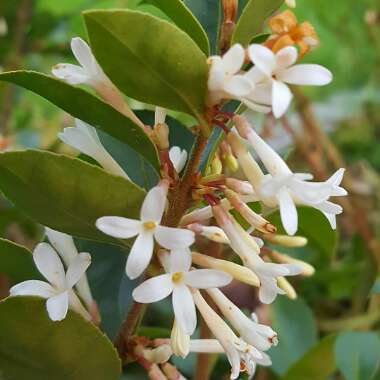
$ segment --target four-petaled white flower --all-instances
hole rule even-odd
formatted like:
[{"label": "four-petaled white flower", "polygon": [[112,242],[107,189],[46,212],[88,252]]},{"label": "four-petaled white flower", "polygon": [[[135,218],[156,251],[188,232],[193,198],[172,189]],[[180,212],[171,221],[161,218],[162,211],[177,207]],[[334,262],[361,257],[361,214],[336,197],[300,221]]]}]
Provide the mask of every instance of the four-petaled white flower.
[{"label": "four-petaled white flower", "polygon": [[307,182],[313,178],[311,174],[297,173],[293,173],[283,159],[252,129],[244,118],[237,116],[234,119],[235,124],[241,136],[247,139],[250,143],[268,171],[269,174],[262,177],[259,186],[255,189],[264,203],[271,207],[279,206],[282,223],[288,234],[293,235],[296,233],[298,226],[298,218],[295,204],[300,204],[309,206],[318,209],[326,216],[330,223],[332,228],[336,229],[336,215],[342,213],[342,207],[329,201],[330,196],[343,196],[347,195],[347,191],[340,186],[344,172],[344,168],[340,169],[335,173],[325,182]]},{"label": "four-petaled white flower", "polygon": [[230,275],[221,271],[210,269],[198,269],[190,270],[191,264],[191,253],[187,250],[172,250],[164,266],[168,273],[148,279],[136,288],[134,290],[132,294],[134,299],[138,302],[143,303],[152,303],[163,299],[172,294],[172,301],[176,321],[181,329],[187,334],[191,335],[194,331],[196,327],[196,314],[194,302],[190,288],[194,288],[203,289],[226,286],[233,279]]},{"label": "four-petaled white flower", "polygon": [[[253,101],[263,99],[263,104],[267,103],[268,97],[271,97],[272,110],[275,117],[279,118],[285,113],[289,106],[293,96],[287,84],[320,86],[328,84],[332,81],[332,73],[327,69],[319,65],[311,64],[295,64],[298,57],[298,53],[296,47],[286,47],[274,53],[267,47],[257,44],[252,44],[248,50],[249,57],[255,66],[246,74],[252,81],[255,85],[251,94],[247,96],[247,100],[251,97]],[[261,92],[258,91],[261,86]]]},{"label": "four-petaled white flower", "polygon": [[181,148],[177,146],[173,146],[169,151],[169,157],[177,173],[181,172],[185,166],[187,159],[187,153],[185,149],[181,149]]},{"label": "four-petaled white flower", "polygon": [[138,235],[132,247],[127,260],[126,271],[128,277],[134,279],[141,275],[148,265],[152,257],[155,239],[162,247],[169,249],[179,249],[189,247],[194,241],[194,233],[188,230],[177,228],[173,228],[160,225],[161,220],[164,212],[167,199],[168,183],[162,180],[161,184],[151,189],[146,196],[140,212],[140,220],[131,219],[117,216],[105,216],[98,219],[96,223],[97,228],[103,232],[111,236],[122,239],[127,239]]},{"label": "four-petaled white flower", "polygon": [[253,376],[256,370],[256,365],[259,364],[264,366],[271,365],[271,361],[268,355],[256,348],[237,336],[223,320],[207,303],[201,295],[199,291],[195,291],[193,295],[196,305],[211,332],[212,332],[223,348],[231,365],[231,379],[238,379],[241,370],[246,371],[250,377]]},{"label": "four-petaled white flower", "polygon": [[92,319],[91,318],[72,289],[82,277],[87,269],[91,262],[91,256],[87,253],[80,253],[73,259],[68,267],[66,274],[61,260],[55,250],[47,243],[38,244],[33,253],[33,258],[36,265],[41,274],[49,281],[47,282],[36,280],[28,280],[14,286],[10,289],[10,296],[39,296],[47,299],[46,306],[50,319],[54,321],[59,321],[65,319],[69,306],[88,320]]},{"label": "four-petaled white flower", "polygon": [[76,127],[64,128],[63,132],[57,134],[62,142],[91,157],[101,165],[104,169],[113,174],[129,179],[128,175],[125,172],[107,151],[102,144],[96,131],[92,126],[78,119],[75,119]]},{"label": "four-petaled white flower", "polygon": [[222,57],[218,56],[213,56],[209,58],[210,68],[208,81],[209,97],[209,101],[211,105],[217,104],[223,99],[239,98],[249,94],[252,90],[251,82],[240,73],[245,60],[245,49],[239,44],[234,44]]}]

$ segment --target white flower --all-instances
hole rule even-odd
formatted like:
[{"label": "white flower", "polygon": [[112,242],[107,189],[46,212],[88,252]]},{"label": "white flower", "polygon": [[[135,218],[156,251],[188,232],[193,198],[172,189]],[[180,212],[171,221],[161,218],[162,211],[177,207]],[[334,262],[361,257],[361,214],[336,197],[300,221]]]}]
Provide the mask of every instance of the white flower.
[{"label": "white flower", "polygon": [[169,157],[177,173],[181,172],[185,166],[187,159],[187,154],[186,150],[182,149],[181,148],[177,146],[173,146],[169,151]]},{"label": "white flower", "polygon": [[293,236],[296,232],[298,227],[298,218],[295,204],[300,204],[309,206],[318,209],[326,216],[330,223],[332,228],[336,229],[336,222],[335,215],[342,213],[342,207],[329,201],[330,196],[343,196],[347,195],[347,191],[340,186],[344,173],[344,169],[340,169],[335,173],[325,182],[307,182],[313,178],[311,174],[297,173],[293,173],[283,159],[252,129],[244,118],[238,116],[234,118],[235,124],[241,136],[247,139],[265,166],[269,173],[261,178],[260,184],[252,184],[263,202],[271,207],[279,205],[282,223],[287,233]]},{"label": "white flower", "polygon": [[92,87],[103,99],[117,110],[125,115],[142,128],[145,129],[144,125],[131,110],[118,90],[104,72],[96,60],[89,46],[83,39],[76,37],[71,40],[71,49],[80,66],[76,65],[63,63],[55,65],[52,69],[52,74],[58,78],[72,85],[86,84]]},{"label": "white flower", "polygon": [[260,324],[255,320],[248,317],[232,302],[218,289],[208,289],[207,291],[220,310],[233,327],[245,341],[256,348],[261,351],[267,351],[274,345],[278,345],[277,334],[268,326]]},{"label": "white flower", "polygon": [[239,74],[244,63],[245,57],[245,49],[239,44],[235,44],[225,53],[223,57],[217,56],[209,57],[210,67],[208,83],[209,95],[209,101],[211,105],[217,104],[223,99],[238,98],[249,94],[252,90],[251,83],[244,75]]},{"label": "white flower", "polygon": [[[54,230],[47,227],[45,227],[45,233],[48,238],[50,243],[54,248],[62,259],[67,268],[70,266],[78,256],[78,251],[71,236]],[[75,286],[77,290],[79,295],[86,305],[88,309],[93,308],[94,302],[88,282],[87,277],[84,272],[83,275],[78,281]]]},{"label": "white flower", "polygon": [[132,296],[137,302],[144,303],[150,303],[159,301],[172,294],[172,301],[176,321],[181,329],[190,336],[194,331],[196,327],[196,314],[194,302],[190,288],[204,289],[214,287],[221,287],[226,285],[232,280],[231,276],[223,272],[210,269],[196,269],[190,271],[191,263],[191,256],[189,251],[183,250],[172,250],[166,267],[168,273],[151,278],[147,280],[133,290]]},{"label": "white flower", "polygon": [[302,270],[297,264],[277,264],[264,261],[259,255],[260,249],[256,242],[234,219],[228,212],[219,205],[213,207],[213,213],[216,220],[220,227],[224,230],[230,241],[231,248],[239,255],[244,265],[252,270],[260,278],[260,284],[259,297],[260,301],[267,304],[272,303],[278,294],[284,294],[284,291],[277,286],[277,278],[281,276],[287,276],[299,274]]},{"label": "white flower", "polygon": [[[231,379],[238,379],[243,364],[243,370],[247,371],[249,376],[253,376],[256,369],[256,364],[269,365],[271,364],[270,358],[265,354],[249,344],[242,339],[237,337],[231,329],[215,311],[209,306],[201,295],[199,291],[195,291],[193,295],[196,305],[207,325],[219,342],[226,354],[231,366]],[[214,349],[218,347],[209,347]]]},{"label": "white flower", "polygon": [[63,132],[59,133],[58,136],[64,143],[91,157],[96,161],[107,171],[113,174],[129,179],[128,175],[124,171],[120,166],[105,149],[100,140],[95,129],[88,124],[78,119],[75,119],[76,127],[64,128]]},{"label": "white flower", "polygon": [[38,244],[33,253],[33,258],[36,265],[41,274],[49,281],[47,282],[36,280],[29,280],[13,286],[10,290],[10,296],[39,296],[47,299],[46,306],[50,319],[54,321],[58,321],[63,320],[66,316],[69,306],[77,312],[87,319],[91,319],[87,312],[74,292],[72,288],[82,277],[91,262],[91,256],[87,253],[80,253],[74,258],[68,267],[66,274],[62,263],[58,255],[52,247],[46,243]]},{"label": "white flower", "polygon": [[129,278],[134,279],[141,275],[148,265],[152,257],[155,239],[162,247],[169,249],[179,249],[189,247],[194,241],[194,233],[188,230],[163,226],[160,225],[161,220],[165,209],[168,186],[167,182],[162,182],[161,185],[155,187],[150,190],[146,196],[141,208],[140,215],[140,220],[131,219],[117,216],[105,216],[98,219],[96,223],[97,228],[103,232],[111,236],[122,239],[127,239],[138,235],[132,247],[127,260],[126,271]]},{"label": "white flower", "polygon": [[248,101],[251,98],[254,103],[261,102],[266,104],[270,94],[271,98],[272,107],[274,116],[278,118],[282,116],[287,110],[292,99],[292,94],[287,84],[320,86],[328,84],[332,81],[332,75],[330,71],[320,65],[310,64],[295,64],[298,57],[298,53],[296,47],[286,47],[274,53],[266,47],[258,44],[252,44],[248,50],[249,57],[255,66],[246,74],[252,81],[255,85],[252,93],[247,96]]}]

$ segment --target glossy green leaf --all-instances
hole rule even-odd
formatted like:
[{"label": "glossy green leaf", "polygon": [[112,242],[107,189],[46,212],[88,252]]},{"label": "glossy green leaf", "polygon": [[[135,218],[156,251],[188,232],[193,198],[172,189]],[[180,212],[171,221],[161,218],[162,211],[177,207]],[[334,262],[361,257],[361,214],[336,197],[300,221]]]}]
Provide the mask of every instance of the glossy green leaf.
[{"label": "glossy green leaf", "polygon": [[144,191],[128,180],[108,173],[100,168],[75,158],[44,151],[32,150],[0,153],[0,189],[10,201],[34,220],[52,228],[76,236],[95,240],[116,242],[96,229],[95,222],[97,218],[107,215],[118,215],[134,218],[138,216],[141,203],[145,195]]},{"label": "glossy green leaf", "polygon": [[295,363],[316,343],[317,337],[317,333],[316,324],[311,310],[305,302],[301,299],[291,300],[283,296],[279,296],[273,304],[271,310],[272,314],[273,328],[278,333],[279,345],[271,349],[270,353],[273,363],[272,369],[278,374],[282,375]]},{"label": "glossy green leaf", "polygon": [[60,322],[54,322],[49,319],[45,305],[46,301],[35,297],[13,297],[0,302],[0,371],[2,380],[82,380],[86,379],[97,380],[117,380],[121,372],[120,361],[112,344],[97,328],[75,313],[70,311],[65,319]]},{"label": "glossy green leaf", "polygon": [[95,96],[86,91],[81,88],[72,86],[52,77],[37,72],[29,71],[14,71],[0,74],[0,81],[10,82],[25,88],[43,97],[73,116],[107,133],[128,145],[146,159],[157,171],[159,167],[157,153],[155,147],[145,133],[128,118],[121,114],[112,107]]},{"label": "glossy green leaf", "polygon": [[336,368],[334,349],[334,344],[336,339],[336,335],[329,335],[315,345],[299,360],[294,364],[290,368],[282,379],[285,380],[326,380],[327,377],[333,374]]},{"label": "glossy green leaf", "polygon": [[208,38],[206,33],[199,22],[192,13],[187,7],[182,0],[143,0],[142,4],[146,3],[154,5],[163,11],[176,25],[190,36],[197,44],[204,53],[208,56],[210,51],[209,43]]},{"label": "glossy green leaf", "polygon": [[113,10],[109,11],[90,11],[83,13],[92,49],[97,59],[107,74],[116,85],[129,96],[141,101],[193,114],[201,123],[205,123],[203,114],[206,93],[207,71],[206,57],[193,40],[185,33],[172,24],[151,15],[136,11],[128,10]]},{"label": "glossy green leaf", "polygon": [[32,254],[27,248],[13,242],[9,240],[4,239],[0,239],[0,273],[7,275],[14,283],[19,282],[30,279],[38,279],[41,277],[35,266],[33,261]]},{"label": "glossy green leaf", "polygon": [[338,336],[335,347],[335,351],[337,366],[340,371],[346,380],[375,380],[375,376],[380,364],[380,338],[375,332],[344,332]]},{"label": "glossy green leaf", "polygon": [[232,38],[232,43],[239,43],[245,46],[249,44],[255,35],[261,32],[268,17],[281,6],[284,0],[249,0],[246,5],[238,21],[234,32]]},{"label": "glossy green leaf", "polygon": [[[319,211],[312,208],[302,206],[297,208],[298,216],[298,228],[297,235],[305,236],[308,240],[308,245],[304,248],[312,251],[322,259],[331,259],[335,252],[338,240],[338,235],[337,231],[332,229],[326,217]],[[286,233],[282,225],[279,211],[276,212],[268,216],[268,220],[274,224],[277,228],[278,233],[282,234]]]}]

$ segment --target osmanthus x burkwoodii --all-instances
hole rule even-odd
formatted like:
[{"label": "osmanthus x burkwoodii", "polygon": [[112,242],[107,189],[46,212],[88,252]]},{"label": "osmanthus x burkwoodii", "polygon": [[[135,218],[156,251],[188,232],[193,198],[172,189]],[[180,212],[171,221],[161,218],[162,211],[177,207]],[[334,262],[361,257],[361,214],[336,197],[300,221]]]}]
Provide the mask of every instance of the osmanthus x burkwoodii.
[{"label": "osmanthus x burkwoodii", "polygon": [[[39,150],[9,151],[0,154],[0,189],[17,208],[45,227],[47,241],[37,245],[32,254],[27,249],[5,240],[1,243],[8,251],[3,260],[13,260],[29,268],[28,276],[11,288],[9,297],[0,304],[0,353],[0,370],[5,379],[118,379],[122,364],[134,361],[140,364],[151,378],[182,378],[178,370],[169,363],[173,355],[185,358],[190,352],[225,354],[231,366],[231,379],[237,379],[242,370],[253,376],[257,365],[272,365],[267,350],[278,343],[277,334],[269,326],[260,324],[256,316],[248,317],[219,289],[237,281],[257,287],[260,301],[268,305],[281,293],[293,298],[295,291],[285,276],[311,276],[315,269],[307,263],[272,250],[271,246],[298,247],[308,244],[306,238],[297,235],[299,206],[308,206],[325,215],[332,229],[336,229],[336,217],[343,209],[329,198],[347,194],[340,184],[345,170],[340,169],[325,182],[313,182],[310,174],[293,172],[277,152],[262,139],[241,113],[244,108],[282,118],[292,101],[291,85],[326,85],[332,81],[331,71],[319,65],[298,63],[319,42],[311,24],[299,24],[290,10],[279,12],[280,0],[248,0],[237,21],[238,0],[222,0],[217,53],[212,56],[206,32],[181,0],[148,0],[149,6],[135,9],[91,10],[83,13],[88,39],[72,38],[71,49],[77,64],[59,63],[52,68],[52,76],[32,71],[5,72],[0,75],[0,80],[17,84],[43,97],[73,116],[72,126],[63,130],[58,139],[97,162],[93,165],[81,159]],[[126,274],[129,279],[138,279],[141,283],[132,291],[133,303],[113,345],[99,327],[101,317],[85,273],[91,262],[91,253],[79,252],[72,237],[103,242],[123,247],[127,255]],[[173,316],[171,334],[159,340],[140,334],[138,327],[146,305],[168,297],[172,296]],[[155,173],[153,186],[140,186],[146,173],[127,165],[121,166],[99,138],[98,131],[103,131],[127,146],[131,163],[137,156]],[[279,213],[282,226],[273,224],[251,207],[253,201]],[[129,107],[128,98],[139,100],[147,110],[156,109],[151,124]],[[197,318],[202,318],[213,336],[209,339],[196,339]],[[194,136],[191,149],[186,150],[176,128]],[[173,116],[185,114],[194,121],[185,127],[167,117],[167,113]],[[259,43],[256,37],[264,28],[269,17],[270,33]],[[241,105],[233,112],[225,110],[230,101]],[[224,247],[204,250],[206,240],[212,243],[209,247]],[[277,227],[283,228],[287,235],[276,234]]]}]

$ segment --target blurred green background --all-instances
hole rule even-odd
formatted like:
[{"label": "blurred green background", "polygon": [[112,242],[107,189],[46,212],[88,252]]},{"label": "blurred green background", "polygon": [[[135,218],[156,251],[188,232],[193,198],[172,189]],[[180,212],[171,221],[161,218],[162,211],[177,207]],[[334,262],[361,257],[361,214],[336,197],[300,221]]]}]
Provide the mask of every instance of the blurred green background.
[{"label": "blurred green background", "polygon": [[[297,0],[296,14],[300,21],[308,20],[314,25],[320,38],[320,46],[306,57],[305,62],[321,63],[334,73],[334,82],[328,87],[305,89],[303,95],[311,103],[315,124],[327,133],[348,168],[351,176],[349,206],[354,204],[354,218],[341,217],[339,234],[330,233],[323,218],[313,215],[313,223],[301,222],[302,233],[309,238],[310,246],[291,253],[312,263],[318,270],[314,277],[292,282],[300,295],[296,302],[280,297],[270,309],[261,306],[256,310],[266,322],[272,321],[279,333],[280,345],[272,350],[273,368],[258,370],[257,379],[314,380],[336,379],[357,380],[379,380],[380,344],[379,334],[380,310],[379,298],[380,282],[374,260],[374,250],[380,235],[380,4],[378,0]],[[93,8],[110,8],[137,7],[141,0],[110,0],[106,1],[86,0],[1,0],[0,5],[0,66],[3,71],[18,69],[36,70],[48,74],[55,63],[74,62],[69,47],[69,40],[75,36],[85,37],[80,11]],[[0,131],[2,148],[32,147],[74,153],[57,142],[57,134],[63,127],[74,125],[71,118],[38,96],[16,87],[0,84]],[[130,292],[134,285],[124,275],[124,254],[117,249],[78,240],[79,245],[93,254],[95,262],[90,269],[90,281],[103,314],[103,327],[109,336],[114,336],[130,301]],[[2,198],[0,216],[0,234],[31,247],[41,238],[41,230]],[[215,42],[219,8],[219,0],[185,0],[206,29],[212,41]],[[269,134],[278,148],[288,152],[294,165],[303,168],[308,166],[306,160],[297,150],[289,149],[289,139],[278,124]],[[170,308],[167,302],[161,302],[149,309],[144,324],[169,328],[171,321]],[[232,296],[241,306],[253,310],[257,305],[254,294],[242,289],[231,290]],[[197,364],[193,356],[185,361],[175,360],[185,375],[191,377]],[[224,379],[228,366],[224,358],[219,358],[211,377],[216,380]],[[296,107],[290,111],[289,120],[296,131],[302,131],[302,114]],[[137,367],[131,366],[122,379],[144,379]],[[132,101],[132,106],[145,107]],[[330,175],[333,166],[327,164]],[[140,8],[149,10],[149,4]]]}]

